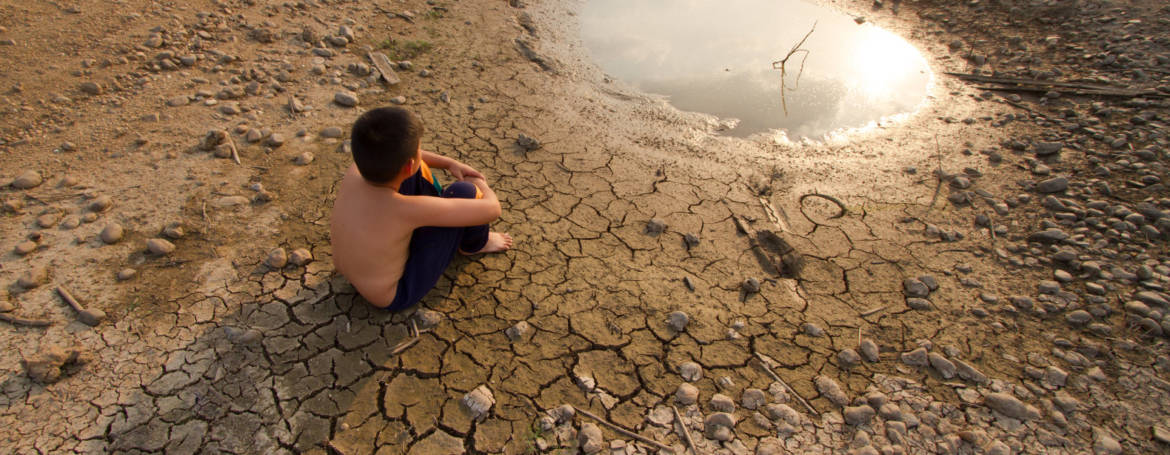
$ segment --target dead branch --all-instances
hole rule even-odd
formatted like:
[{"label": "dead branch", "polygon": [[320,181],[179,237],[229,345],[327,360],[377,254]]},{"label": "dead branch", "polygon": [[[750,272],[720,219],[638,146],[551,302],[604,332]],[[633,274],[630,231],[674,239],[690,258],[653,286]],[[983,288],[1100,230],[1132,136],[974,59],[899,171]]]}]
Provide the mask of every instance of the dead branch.
[{"label": "dead branch", "polygon": [[764,370],[767,373],[777,382],[783,386],[796,397],[799,402],[810,412],[820,418],[820,414],[798,393],[790,386],[776,373],[772,369],[771,362],[760,353],[756,352],[755,355],[759,359]]},{"label": "dead branch", "polygon": [[674,453],[672,448],[663,444],[623,428],[600,417],[584,409],[574,406],[578,414],[586,416],[623,435],[653,446],[662,451],[670,453]]},{"label": "dead branch", "polygon": [[[781,60],[772,62],[773,69],[779,69],[781,72],[781,98],[783,111],[787,117],[788,113],[786,103],[786,92],[789,90],[796,90],[799,85],[800,76],[802,75],[805,63],[810,52],[806,49],[800,48],[815,30],[817,22],[815,22],[810,29],[799,42],[797,42]],[[800,52],[802,56],[800,67],[795,82],[796,86],[790,89],[786,87],[786,79],[787,73],[786,64],[791,57]]]},{"label": "dead branch", "polygon": [[28,319],[9,315],[4,313],[0,313],[0,321],[4,321],[16,325],[21,325],[33,327],[46,327],[52,325],[52,321]]},{"label": "dead branch", "polygon": [[671,405],[674,416],[686,443],[692,454],[698,455],[698,451],[695,447],[694,442],[678,410],[675,406]]}]

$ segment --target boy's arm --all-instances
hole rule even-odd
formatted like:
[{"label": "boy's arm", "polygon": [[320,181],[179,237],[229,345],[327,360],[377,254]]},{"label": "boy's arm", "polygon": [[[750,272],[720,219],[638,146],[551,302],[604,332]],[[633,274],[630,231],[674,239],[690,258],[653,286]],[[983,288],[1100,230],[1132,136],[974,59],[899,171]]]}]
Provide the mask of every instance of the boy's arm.
[{"label": "boy's arm", "polygon": [[466,178],[485,178],[482,174],[473,168],[452,158],[446,157],[425,150],[421,152],[423,161],[430,167],[444,169],[458,180],[463,180]]},{"label": "boy's arm", "polygon": [[423,197],[417,199],[415,219],[422,220],[426,226],[455,227],[475,226],[486,224],[498,218],[501,213],[499,201],[496,195],[482,178],[469,178],[464,180],[475,185],[482,193],[482,198],[474,199]]}]

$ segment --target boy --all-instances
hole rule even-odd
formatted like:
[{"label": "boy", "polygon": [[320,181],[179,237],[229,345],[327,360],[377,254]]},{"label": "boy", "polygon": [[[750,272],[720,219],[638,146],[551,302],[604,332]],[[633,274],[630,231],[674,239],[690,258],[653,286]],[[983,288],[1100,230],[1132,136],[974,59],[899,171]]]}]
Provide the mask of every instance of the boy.
[{"label": "boy", "polygon": [[[392,310],[402,310],[416,303],[435,285],[457,250],[464,254],[500,252],[511,248],[512,238],[506,233],[489,232],[487,224],[501,215],[498,199],[480,172],[461,162],[421,150],[420,142],[424,129],[419,117],[402,108],[379,108],[364,113],[353,125],[351,136],[352,151],[355,164],[348,169],[340,185],[331,220],[331,239],[335,269],[347,278],[364,298],[375,306]],[[458,180],[444,190],[431,174],[430,167],[442,168]]]}]

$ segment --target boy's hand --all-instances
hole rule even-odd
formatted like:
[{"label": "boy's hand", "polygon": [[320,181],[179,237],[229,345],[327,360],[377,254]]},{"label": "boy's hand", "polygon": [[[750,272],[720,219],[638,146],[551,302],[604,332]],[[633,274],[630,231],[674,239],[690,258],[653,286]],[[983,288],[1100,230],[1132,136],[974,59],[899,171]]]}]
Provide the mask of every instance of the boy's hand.
[{"label": "boy's hand", "polygon": [[479,172],[473,168],[465,164],[458,162],[451,164],[447,169],[448,173],[449,173],[458,180],[463,180],[473,178],[477,178],[484,179],[484,176]]}]

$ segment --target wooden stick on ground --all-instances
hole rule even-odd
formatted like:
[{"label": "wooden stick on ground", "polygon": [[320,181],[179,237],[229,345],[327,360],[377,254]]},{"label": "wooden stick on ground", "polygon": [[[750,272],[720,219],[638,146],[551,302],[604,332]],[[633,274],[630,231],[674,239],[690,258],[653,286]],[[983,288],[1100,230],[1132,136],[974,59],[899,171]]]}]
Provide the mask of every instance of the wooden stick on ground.
[{"label": "wooden stick on ground", "polygon": [[583,415],[592,419],[625,436],[633,438],[646,444],[651,445],[664,452],[674,453],[672,448],[663,444],[623,428],[615,424],[611,423],[588,411],[574,406],[578,414]]},{"label": "wooden stick on ground", "polygon": [[391,355],[395,355],[399,354],[407,349],[417,343],[421,339],[416,337],[403,342],[394,347],[391,352]]},{"label": "wooden stick on ground", "polygon": [[673,412],[676,422],[680,428],[680,430],[688,447],[693,455],[699,455],[693,440],[685,424],[682,419],[681,415],[675,406],[672,405],[671,408]]},{"label": "wooden stick on ground", "polygon": [[52,321],[28,319],[9,315],[4,313],[0,313],[0,320],[16,325],[21,325],[33,327],[46,327],[52,325]]},{"label": "wooden stick on ground", "polygon": [[859,314],[862,318],[867,317],[877,313],[885,309],[887,307],[883,306],[879,306],[865,311]]},{"label": "wooden stick on ground", "polygon": [[798,393],[790,386],[777,374],[771,368],[770,362],[757,352],[756,356],[761,362],[763,368],[774,380],[778,382],[794,395],[801,404],[809,411],[816,416],[820,418],[820,414]]},{"label": "wooden stick on ground", "polygon": [[237,165],[241,164],[241,160],[240,160],[236,144],[235,143],[230,134],[227,135],[227,140],[229,144],[232,158]]}]

